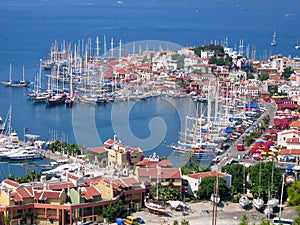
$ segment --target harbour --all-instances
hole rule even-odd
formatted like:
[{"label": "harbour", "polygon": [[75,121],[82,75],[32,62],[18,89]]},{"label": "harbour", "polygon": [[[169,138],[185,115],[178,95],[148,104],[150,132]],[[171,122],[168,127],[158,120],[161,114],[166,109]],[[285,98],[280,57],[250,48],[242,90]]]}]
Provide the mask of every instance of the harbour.
[{"label": "harbour", "polygon": [[137,1],[83,2],[79,0],[61,2],[57,0],[29,2],[14,0],[0,3],[0,72],[0,179],[1,183],[0,224],[35,224],[78,225],[111,223],[124,224],[144,221],[148,224],[176,223],[236,224],[247,219],[251,223],[259,223],[266,219],[275,224],[283,221],[290,223],[299,219],[295,205],[299,204],[286,190],[295,184],[299,178],[299,109],[300,61],[294,28],[299,26],[299,2],[293,2],[293,7],[285,2],[209,2],[190,0],[177,2],[161,1],[143,2]]}]

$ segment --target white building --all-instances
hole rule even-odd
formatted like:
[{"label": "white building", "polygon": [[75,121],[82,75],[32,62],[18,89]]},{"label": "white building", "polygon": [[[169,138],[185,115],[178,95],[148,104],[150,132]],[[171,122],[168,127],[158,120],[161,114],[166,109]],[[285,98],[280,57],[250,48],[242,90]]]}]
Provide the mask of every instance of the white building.
[{"label": "white building", "polygon": [[290,139],[289,140],[293,138],[300,138],[300,131],[294,130],[284,130],[284,131],[277,133],[277,144],[278,146],[283,147],[283,146],[289,148],[291,148],[291,143],[286,140]]}]

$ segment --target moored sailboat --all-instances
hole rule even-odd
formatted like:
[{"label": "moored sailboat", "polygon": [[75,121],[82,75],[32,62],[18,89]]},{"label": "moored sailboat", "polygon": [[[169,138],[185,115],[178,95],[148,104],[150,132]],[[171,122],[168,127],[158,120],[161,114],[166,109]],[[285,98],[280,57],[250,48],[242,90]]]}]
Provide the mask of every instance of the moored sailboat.
[{"label": "moored sailboat", "polygon": [[258,210],[261,210],[262,209],[264,205],[264,201],[261,197],[260,195],[261,187],[261,162],[260,164],[259,179],[259,184],[258,197],[253,199],[253,203],[254,207]]},{"label": "moored sailboat", "polygon": [[276,46],[277,45],[276,38],[276,32],[274,31],[273,35],[273,39],[271,43],[271,46]]},{"label": "moored sailboat", "polygon": [[12,64],[10,64],[9,81],[5,81],[1,82],[6,86],[11,87],[24,87],[28,86],[32,84],[32,82],[28,80],[25,80],[24,75],[24,65],[23,68],[23,79],[21,80],[12,80]]}]

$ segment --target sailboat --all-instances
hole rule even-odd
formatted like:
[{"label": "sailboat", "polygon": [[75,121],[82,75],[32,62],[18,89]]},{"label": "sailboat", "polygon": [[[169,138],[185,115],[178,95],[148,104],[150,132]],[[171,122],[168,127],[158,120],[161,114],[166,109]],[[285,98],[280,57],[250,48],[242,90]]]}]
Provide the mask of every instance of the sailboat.
[{"label": "sailboat", "polygon": [[[150,212],[157,214],[163,215],[168,213],[166,208],[162,205],[159,204],[149,199],[149,197],[147,196],[144,201],[145,206],[149,211]],[[156,185],[156,195],[157,201],[158,203],[158,195],[159,179],[159,175],[161,172],[160,168],[158,165],[156,169],[157,174]]]},{"label": "sailboat", "polygon": [[274,163],[272,166],[272,173],[271,180],[272,178],[271,185],[271,194],[269,194],[269,199],[267,203],[269,208],[273,208],[278,206],[279,202],[279,199],[275,198],[275,196],[273,194],[273,184],[274,168]]},{"label": "sailboat", "polygon": [[276,41],[276,33],[274,30],[273,39],[271,43],[271,46],[276,46],[277,42]]},{"label": "sailboat", "polygon": [[245,194],[246,185],[245,182],[245,166],[244,169],[244,181],[243,186],[244,192],[243,190],[244,194],[239,200],[239,204],[240,204],[242,208],[246,208],[249,204],[249,200],[247,196]]},{"label": "sailboat", "polygon": [[264,202],[260,195],[261,187],[260,188],[261,182],[261,162],[260,164],[259,179],[259,194],[257,198],[255,199],[253,199],[253,204],[257,210],[261,210],[264,205]]},{"label": "sailboat", "polygon": [[72,78],[73,78],[72,66],[71,65],[70,80],[70,92],[71,93],[67,94],[67,99],[66,97],[65,102],[66,106],[72,107],[70,106],[72,106],[74,101],[75,101],[76,97],[73,92],[73,82]]},{"label": "sailboat", "polygon": [[6,86],[11,87],[24,87],[28,86],[33,83],[32,82],[28,80],[25,80],[24,73],[25,75],[24,69],[24,65],[23,68],[23,76],[22,80],[12,80],[12,64],[10,64],[9,81],[5,81],[1,82]]},{"label": "sailboat", "polygon": [[295,45],[295,49],[300,49],[300,45],[299,40],[297,40],[297,44]]}]

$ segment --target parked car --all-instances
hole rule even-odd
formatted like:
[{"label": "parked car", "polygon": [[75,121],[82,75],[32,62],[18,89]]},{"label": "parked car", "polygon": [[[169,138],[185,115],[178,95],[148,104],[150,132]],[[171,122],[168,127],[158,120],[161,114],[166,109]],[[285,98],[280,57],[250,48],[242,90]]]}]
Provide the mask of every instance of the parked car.
[{"label": "parked car", "polygon": [[145,222],[142,218],[138,217],[137,218],[137,222],[140,224],[144,224]]}]

